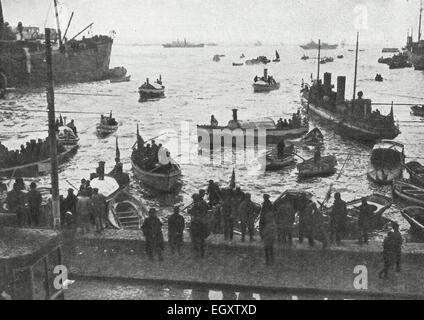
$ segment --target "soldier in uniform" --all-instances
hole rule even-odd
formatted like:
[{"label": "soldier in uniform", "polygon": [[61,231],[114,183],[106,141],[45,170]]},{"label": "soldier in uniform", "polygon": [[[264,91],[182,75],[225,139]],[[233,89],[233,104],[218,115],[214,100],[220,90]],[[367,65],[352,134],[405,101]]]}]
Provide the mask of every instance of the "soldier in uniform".
[{"label": "soldier in uniform", "polygon": [[245,196],[244,200],[240,205],[238,211],[239,209],[240,223],[241,221],[242,242],[244,242],[245,241],[246,231],[248,231],[250,240],[251,242],[254,241],[254,226],[256,215],[256,210],[257,210],[256,206],[251,200],[251,196],[248,192]]},{"label": "soldier in uniform", "polygon": [[173,255],[175,251],[181,254],[181,249],[183,242],[183,233],[185,226],[185,220],[183,216],[179,212],[179,206],[175,206],[173,214],[169,216],[168,221],[168,241]]},{"label": "soldier in uniform", "polygon": [[162,223],[156,215],[156,209],[152,208],[149,211],[149,217],[145,219],[145,220],[142,226],[142,230],[145,237],[145,245],[146,253],[151,261],[153,260],[155,255],[158,255],[159,260],[162,261],[163,257],[164,241],[162,231]]}]

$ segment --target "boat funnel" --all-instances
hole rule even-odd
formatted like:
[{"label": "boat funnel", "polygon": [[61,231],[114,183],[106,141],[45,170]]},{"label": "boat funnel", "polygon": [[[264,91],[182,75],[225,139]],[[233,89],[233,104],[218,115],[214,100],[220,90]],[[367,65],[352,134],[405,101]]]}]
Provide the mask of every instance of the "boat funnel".
[{"label": "boat funnel", "polygon": [[327,72],[325,73],[324,74],[324,88],[326,92],[329,92],[331,89],[331,82],[332,74]]},{"label": "boat funnel", "polygon": [[237,122],[238,121],[237,116],[238,109],[232,109],[233,113],[233,121]]},{"label": "boat funnel", "polygon": [[104,180],[105,164],[105,162],[100,160],[99,165],[96,171],[98,171],[95,173],[97,173],[99,180]]},{"label": "boat funnel", "polygon": [[268,69],[264,69],[264,76],[265,82],[268,78]]},{"label": "boat funnel", "polygon": [[337,79],[337,90],[336,103],[339,104],[344,103],[345,99],[345,89],[346,77],[344,76],[338,76]]},{"label": "boat funnel", "polygon": [[146,78],[146,83],[149,84],[149,78]]}]

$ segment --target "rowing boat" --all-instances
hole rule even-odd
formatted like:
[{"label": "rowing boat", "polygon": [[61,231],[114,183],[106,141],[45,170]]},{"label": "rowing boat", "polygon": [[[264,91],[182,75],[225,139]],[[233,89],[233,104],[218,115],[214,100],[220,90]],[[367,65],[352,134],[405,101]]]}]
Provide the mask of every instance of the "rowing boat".
[{"label": "rowing boat", "polygon": [[285,148],[283,157],[279,157],[275,148],[266,154],[266,171],[276,171],[282,169],[295,163],[295,158],[293,154],[294,150],[294,148],[293,144],[288,144]]},{"label": "rowing boat", "polygon": [[322,133],[318,128],[314,128],[301,139],[303,140],[301,140],[304,144],[314,146],[318,145],[323,144],[324,140],[324,137]]},{"label": "rowing boat", "polygon": [[114,228],[119,229],[140,229],[142,225],[143,221],[147,216],[148,211],[146,207],[137,199],[124,190],[115,196],[108,204],[108,221]]},{"label": "rowing boat", "polygon": [[410,225],[412,230],[417,231],[423,234],[424,234],[424,209],[423,207],[415,206],[411,206],[403,209],[401,211],[402,216],[407,220]]},{"label": "rowing boat", "polygon": [[330,156],[325,156],[316,161],[314,158],[309,159],[297,165],[298,173],[299,177],[302,178],[317,176],[325,176],[333,174],[336,172],[337,158],[333,155],[328,155]]},{"label": "rowing boat", "polygon": [[[0,176],[4,176],[3,177],[12,175],[16,176],[27,177],[32,177],[50,172],[50,158],[17,166],[4,168],[0,168]],[[78,145],[72,145],[70,146],[64,146],[65,150],[61,153],[57,157],[59,164],[62,164],[69,160],[76,152],[78,148]]]},{"label": "rowing boat", "polygon": [[369,179],[375,183],[382,185],[386,185],[391,184],[394,179],[400,178],[402,174],[405,156],[404,153],[404,145],[395,141],[387,140],[382,140],[374,146],[372,151],[369,168],[367,175]]},{"label": "rowing boat", "polygon": [[424,166],[420,164],[420,163],[416,161],[411,161],[413,162],[408,162],[405,166],[406,169],[410,176],[410,179],[413,183],[418,185],[424,187]]},{"label": "rowing boat", "polygon": [[393,193],[400,198],[411,203],[413,203],[419,205],[424,206],[424,189],[422,188],[407,182],[403,180],[394,180],[393,183]]}]

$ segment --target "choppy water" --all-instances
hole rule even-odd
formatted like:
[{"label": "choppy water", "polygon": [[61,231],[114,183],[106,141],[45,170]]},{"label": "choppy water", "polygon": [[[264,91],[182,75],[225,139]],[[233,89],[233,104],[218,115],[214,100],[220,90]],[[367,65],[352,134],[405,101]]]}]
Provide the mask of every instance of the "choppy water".
[{"label": "choppy water", "polygon": [[[316,73],[316,60],[301,61],[303,51],[296,47],[226,47],[222,46],[190,49],[167,49],[157,46],[134,46],[114,45],[111,66],[125,66],[132,77],[132,82],[111,84],[107,81],[102,82],[72,85],[56,88],[56,110],[76,111],[67,117],[74,119],[80,132],[80,147],[75,157],[65,165],[61,166],[60,179],[60,188],[63,194],[68,187],[65,178],[76,186],[82,177],[88,177],[100,160],[106,160],[106,168],[113,168],[116,135],[118,139],[125,170],[131,171],[129,160],[135,138],[136,124],[139,123],[142,136],[146,139],[156,136],[166,130],[173,130],[176,134],[161,137],[156,140],[166,145],[174,156],[182,153],[177,142],[190,143],[191,164],[183,161],[182,190],[176,195],[162,195],[143,189],[134,179],[132,185],[134,194],[139,195],[149,205],[161,206],[164,215],[170,211],[175,203],[190,203],[191,194],[204,187],[210,178],[227,186],[233,168],[231,152],[226,154],[223,165],[214,166],[208,157],[198,155],[196,129],[196,124],[208,123],[211,113],[224,125],[231,117],[231,108],[239,108],[239,119],[249,119],[266,116],[279,117],[293,113],[300,107],[299,91],[301,79],[309,80],[311,73]],[[323,199],[331,182],[347,201],[379,190],[390,195],[390,188],[380,188],[367,180],[366,173],[371,147],[339,137],[328,127],[312,122],[311,127],[318,125],[325,135],[325,153],[338,155],[338,168],[342,167],[347,154],[353,153],[339,180],[335,181],[337,175],[298,182],[295,165],[281,172],[264,173],[249,158],[244,163],[242,155],[238,155],[235,167],[238,184],[251,193],[254,200],[260,202],[264,193],[268,193],[274,198],[287,188],[298,188],[313,192],[318,199]],[[422,85],[424,81],[424,73],[411,69],[389,70],[387,66],[376,62],[381,55],[380,48],[367,48],[359,55],[358,90],[363,90],[365,98],[371,98],[375,102],[397,102],[408,103],[423,102]],[[14,94],[0,102],[0,138],[8,148],[15,148],[31,138],[45,137],[47,133],[27,133],[23,132],[46,128],[47,118],[45,113],[39,111],[47,109],[44,91],[25,94]],[[409,106],[395,106],[395,118],[400,121],[401,134],[396,140],[404,142],[408,161],[423,156],[424,141],[422,137],[424,130],[424,120],[410,115]],[[281,89],[268,94],[254,94],[251,85],[253,76],[263,74],[263,66],[249,66],[233,67],[232,62],[239,61],[239,56],[244,53],[248,59],[261,55],[273,56],[277,48],[281,56],[281,63],[268,65],[269,72],[281,85]],[[322,53],[333,56],[343,53],[346,58],[320,66],[322,72],[333,72],[333,83],[338,75],[347,75],[346,95],[349,99],[352,92],[354,53],[342,49]],[[147,76],[153,81],[161,73],[166,89],[166,98],[155,101],[139,103],[137,89]],[[121,125],[116,134],[100,140],[95,134],[95,126],[100,114],[111,110]],[[388,214],[401,222],[403,228],[408,228],[395,206]],[[191,135],[181,134],[181,122],[190,122]],[[211,60],[214,54],[226,54],[219,64]],[[382,73],[385,82],[374,82],[375,73]],[[300,154],[307,157],[313,156],[309,150],[299,150]],[[49,177],[40,177],[41,183],[49,183]],[[378,107],[384,113],[389,112],[389,107]],[[89,95],[71,95],[62,93],[81,93]],[[96,114],[79,114],[80,110]],[[314,56],[316,52],[309,52],[310,57]]]}]

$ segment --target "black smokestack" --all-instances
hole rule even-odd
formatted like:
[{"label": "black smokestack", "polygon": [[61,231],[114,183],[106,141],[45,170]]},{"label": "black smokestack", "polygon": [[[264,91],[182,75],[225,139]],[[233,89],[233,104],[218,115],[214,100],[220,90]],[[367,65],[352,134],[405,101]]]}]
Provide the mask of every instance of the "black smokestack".
[{"label": "black smokestack", "polygon": [[343,103],[345,100],[345,87],[346,77],[342,76],[338,76],[340,77],[337,77],[337,91],[336,102],[339,104]]},{"label": "black smokestack", "polygon": [[238,121],[237,116],[238,109],[232,109],[233,113],[233,121],[237,122]]}]

